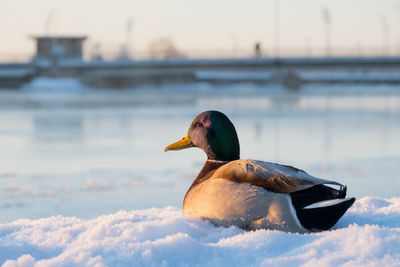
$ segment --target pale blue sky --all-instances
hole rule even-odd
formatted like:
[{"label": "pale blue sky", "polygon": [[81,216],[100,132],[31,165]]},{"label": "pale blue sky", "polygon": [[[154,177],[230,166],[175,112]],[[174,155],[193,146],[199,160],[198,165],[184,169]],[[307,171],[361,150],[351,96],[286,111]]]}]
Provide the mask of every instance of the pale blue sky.
[{"label": "pale blue sky", "polygon": [[[251,49],[256,41],[261,41],[263,48],[273,50],[274,46],[274,22],[275,0],[249,0],[245,1],[211,0],[193,1],[187,0],[141,1],[115,0],[111,1],[73,0],[0,0],[0,55],[9,54],[29,54],[34,52],[33,42],[26,37],[31,34],[43,34],[45,30],[45,21],[52,9],[55,15],[50,28],[50,33],[63,34],[87,34],[90,38],[87,46],[99,41],[105,49],[117,48],[125,39],[125,26],[129,17],[135,21],[132,33],[133,50],[146,50],[150,41],[163,36],[171,36],[179,49],[185,50],[197,50],[232,49],[232,35],[236,38],[238,49]],[[393,50],[400,51],[400,0],[310,0],[298,1],[280,0],[280,46],[285,47],[303,49],[309,47],[324,47],[324,26],[322,18],[322,7],[329,7],[332,23],[332,47],[346,47],[381,48],[383,43],[383,27],[380,17],[385,16],[389,30],[389,42]]]}]

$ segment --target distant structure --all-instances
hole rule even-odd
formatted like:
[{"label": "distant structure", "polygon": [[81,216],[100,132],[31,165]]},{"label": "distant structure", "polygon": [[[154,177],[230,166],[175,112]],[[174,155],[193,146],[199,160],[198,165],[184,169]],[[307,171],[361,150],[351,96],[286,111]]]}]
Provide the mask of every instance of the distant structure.
[{"label": "distant structure", "polygon": [[31,38],[36,41],[36,53],[33,58],[33,60],[47,60],[52,62],[60,60],[83,60],[83,42],[88,38],[85,36],[55,36],[45,35],[43,36],[32,36]]},{"label": "distant structure", "polygon": [[254,57],[259,58],[261,57],[261,46],[260,42],[256,42],[254,46]]}]

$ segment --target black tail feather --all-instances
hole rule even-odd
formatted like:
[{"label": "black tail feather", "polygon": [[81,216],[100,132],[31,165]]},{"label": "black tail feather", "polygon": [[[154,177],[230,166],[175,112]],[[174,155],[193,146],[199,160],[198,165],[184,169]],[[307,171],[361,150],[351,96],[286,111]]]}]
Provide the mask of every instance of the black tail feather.
[{"label": "black tail feather", "polygon": [[350,198],[337,204],[320,207],[310,208],[304,208],[310,205],[322,201],[338,199],[343,199],[346,197],[347,187],[342,185],[338,190],[324,185],[316,185],[310,188],[289,194],[291,195],[292,203],[296,211],[300,223],[306,228],[310,230],[327,230],[334,226],[347,210],[354,202],[356,198]]},{"label": "black tail feather", "polygon": [[323,207],[309,208],[303,208],[296,210],[298,219],[304,227],[310,230],[327,230],[334,226],[337,222],[344,214],[347,210],[354,202],[356,198],[350,198],[335,205],[327,206]]}]

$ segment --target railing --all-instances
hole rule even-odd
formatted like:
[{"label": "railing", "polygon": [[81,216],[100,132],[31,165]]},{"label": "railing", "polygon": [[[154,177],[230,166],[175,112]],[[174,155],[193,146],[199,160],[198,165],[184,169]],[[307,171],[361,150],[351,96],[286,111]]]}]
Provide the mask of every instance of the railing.
[{"label": "railing", "polygon": [[134,48],[128,49],[122,49],[115,46],[109,45],[107,46],[103,46],[96,52],[87,48],[87,46],[84,52],[86,61],[98,57],[100,57],[105,60],[112,60],[120,58],[137,59],[142,60],[149,59],[172,58],[188,58],[192,59],[215,58],[249,58],[258,56],[271,58],[280,57],[361,57],[384,56],[400,56],[400,47],[392,47],[380,48],[374,47],[370,48],[356,47],[342,47],[332,48],[327,55],[325,47],[307,47],[303,48],[293,47],[284,47],[280,48],[278,54],[274,48],[256,50],[252,49],[226,48],[204,49],[176,49],[172,52],[166,49],[152,53],[151,51],[143,50],[138,50]]},{"label": "railing", "polygon": [[[225,49],[227,48],[205,50],[205,49],[180,50],[170,51],[158,51],[158,53],[153,53],[148,51],[131,49],[129,50],[122,50],[115,46],[111,47],[109,46],[95,52],[86,48],[84,50],[84,60],[102,59],[105,60],[128,59],[137,60],[158,59],[167,58],[187,58],[191,59],[214,58],[240,58],[263,57],[275,58],[278,57],[361,57],[384,56],[400,56],[400,47],[390,47],[389,49],[375,48],[340,48],[332,49],[328,55],[323,47],[312,48],[281,48],[278,53],[273,49],[262,49],[258,51],[247,49]],[[7,63],[28,62],[33,58],[33,54],[13,53],[0,53],[0,63]]]}]

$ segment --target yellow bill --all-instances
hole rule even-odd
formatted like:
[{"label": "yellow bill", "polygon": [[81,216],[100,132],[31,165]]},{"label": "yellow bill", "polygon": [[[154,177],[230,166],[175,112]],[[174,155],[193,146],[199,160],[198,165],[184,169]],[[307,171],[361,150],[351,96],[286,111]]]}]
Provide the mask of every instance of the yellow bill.
[{"label": "yellow bill", "polygon": [[195,146],[193,144],[189,139],[187,134],[185,137],[178,141],[165,147],[164,151],[175,150],[179,150],[188,148],[193,147]]}]

